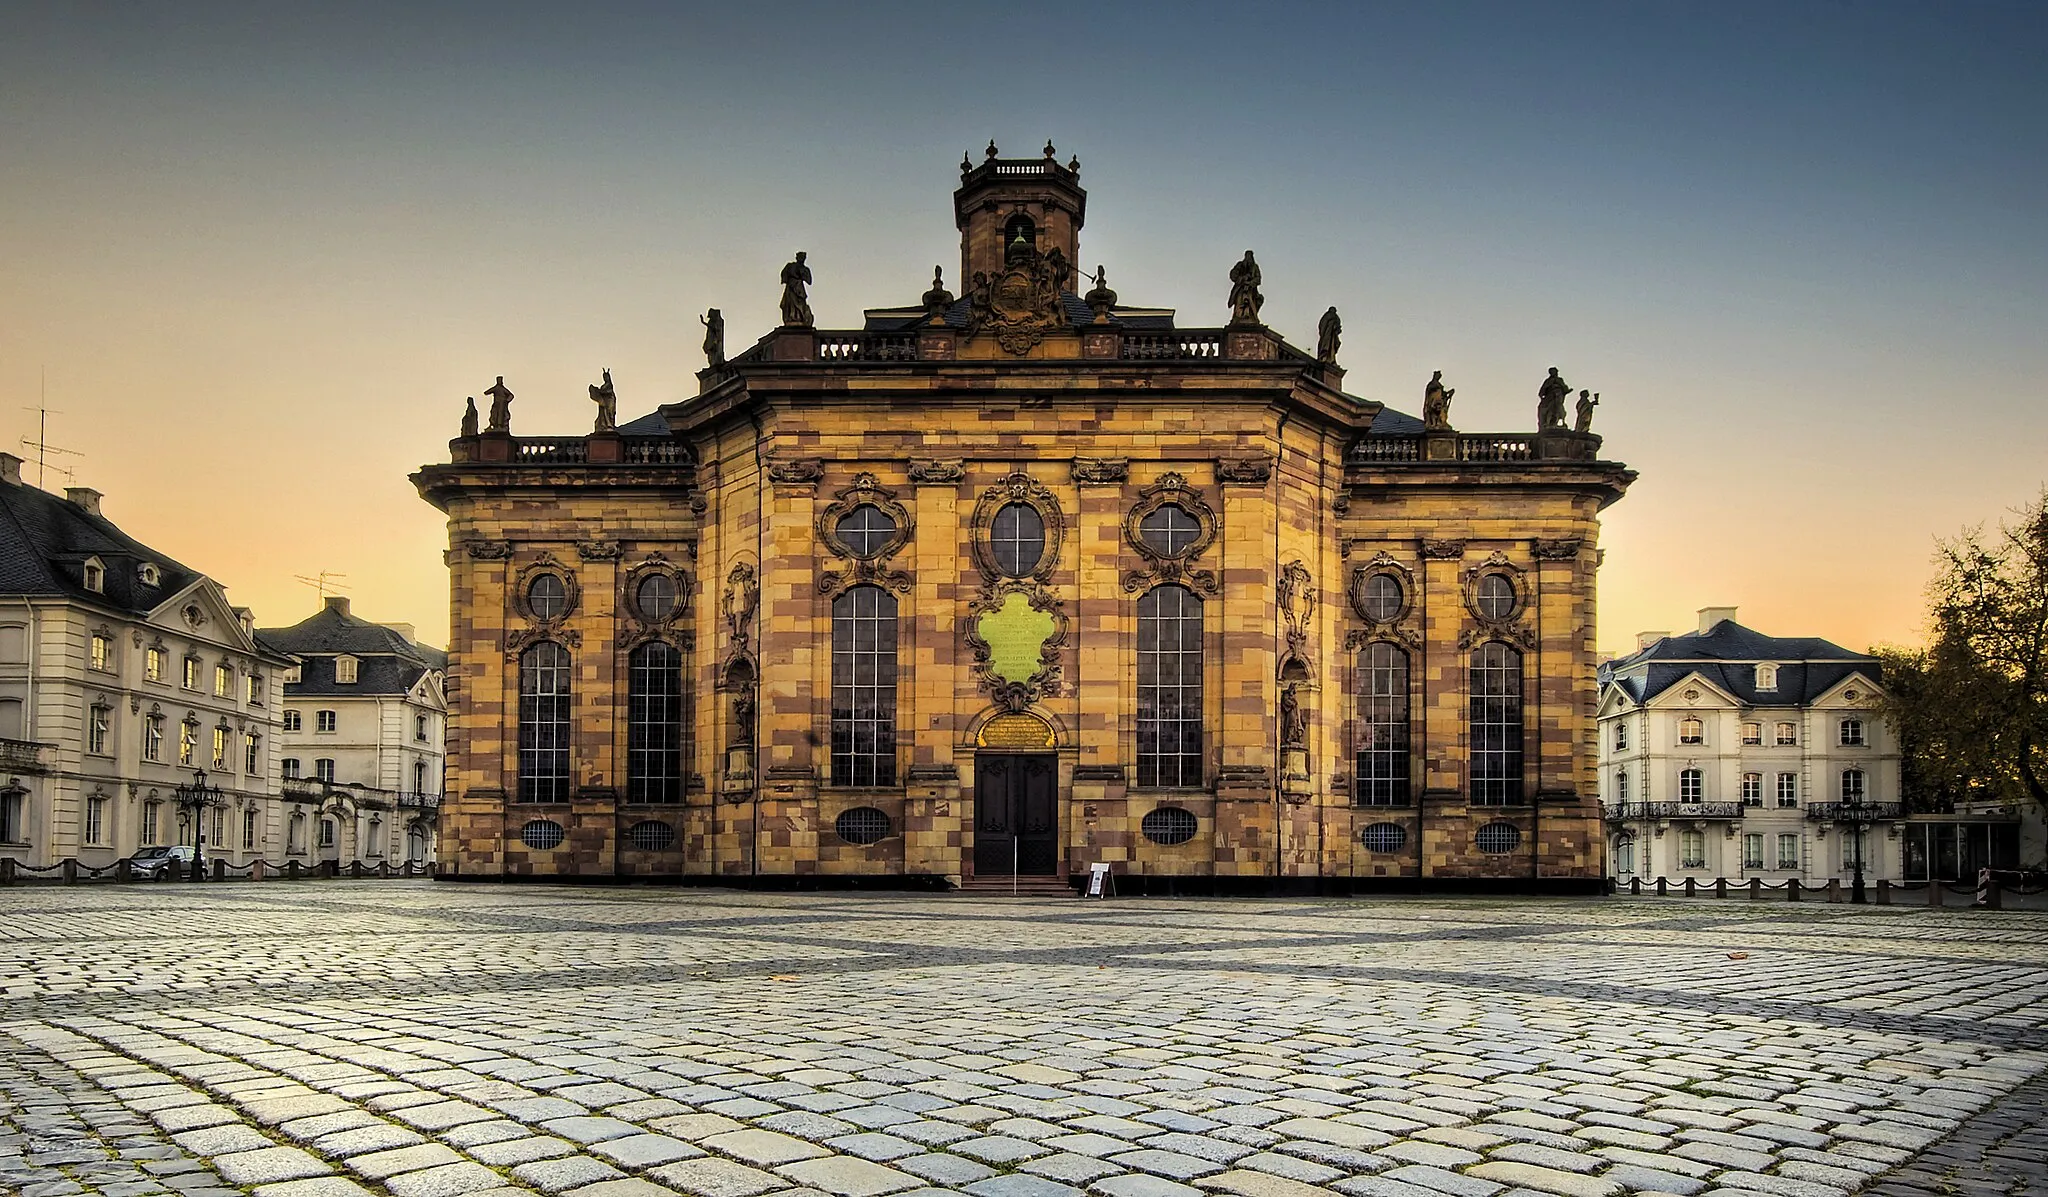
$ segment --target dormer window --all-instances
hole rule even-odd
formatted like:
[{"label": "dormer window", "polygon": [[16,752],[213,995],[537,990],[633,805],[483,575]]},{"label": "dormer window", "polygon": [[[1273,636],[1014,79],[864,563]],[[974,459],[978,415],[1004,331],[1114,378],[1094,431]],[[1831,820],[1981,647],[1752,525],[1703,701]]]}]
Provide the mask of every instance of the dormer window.
[{"label": "dormer window", "polygon": [[353,684],[357,682],[358,676],[358,658],[344,655],[336,658],[335,663],[335,681],[339,684]]},{"label": "dormer window", "polygon": [[105,568],[103,563],[98,557],[89,557],[82,565],[82,583],[85,589],[95,593],[104,593],[105,581]]},{"label": "dormer window", "polygon": [[153,587],[160,585],[161,576],[159,567],[155,563],[145,562],[138,567],[138,579],[141,585]]},{"label": "dormer window", "polygon": [[1775,691],[1777,687],[1778,665],[1766,663],[1755,666],[1755,688],[1759,691]]}]

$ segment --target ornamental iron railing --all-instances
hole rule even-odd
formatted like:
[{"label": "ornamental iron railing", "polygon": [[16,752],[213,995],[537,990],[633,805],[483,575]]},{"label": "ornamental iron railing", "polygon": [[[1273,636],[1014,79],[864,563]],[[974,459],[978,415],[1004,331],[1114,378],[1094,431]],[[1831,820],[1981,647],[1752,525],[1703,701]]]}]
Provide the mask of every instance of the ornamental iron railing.
[{"label": "ornamental iron railing", "polygon": [[1743,817],[1745,807],[1739,802],[1645,802],[1608,804],[1605,809],[1605,818],[1610,821],[1657,819],[1738,819]]}]

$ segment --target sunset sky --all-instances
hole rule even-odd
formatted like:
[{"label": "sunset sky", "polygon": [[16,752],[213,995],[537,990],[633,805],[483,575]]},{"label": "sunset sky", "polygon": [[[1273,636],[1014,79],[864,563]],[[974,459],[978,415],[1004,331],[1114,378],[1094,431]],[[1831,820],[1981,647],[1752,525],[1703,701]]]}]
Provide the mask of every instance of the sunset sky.
[{"label": "sunset sky", "polygon": [[1177,307],[1185,324],[1222,324],[1229,265],[1250,246],[1264,267],[1267,322],[1308,346],[1326,305],[1342,311],[1348,390],[1414,413],[1432,368],[1459,390],[1453,417],[1467,431],[1530,429],[1545,367],[1604,395],[1595,429],[1642,478],[1605,519],[1600,644],[1622,649],[1639,629],[1688,629],[1697,606],[1736,605],[1754,628],[1863,646],[1917,640],[1934,541],[2039,496],[2048,469],[2048,4],[1886,4],[1124,5],[514,5],[9,5],[0,50],[0,448],[22,453],[46,385],[56,457],[129,533],[214,576],[266,626],[296,622],[318,606],[294,575],[341,572],[358,613],[446,638],[445,528],[405,475],[446,455],[464,400],[505,374],[524,435],[587,430],[587,385],[610,366],[625,419],[694,392],[703,309],[722,307],[735,350],[775,323],[778,268],[807,249],[820,326],[854,327],[862,307],[914,303],[940,261],[957,289],[950,197],[962,151],[1077,153],[1091,198],[1081,252],[1130,303]]}]

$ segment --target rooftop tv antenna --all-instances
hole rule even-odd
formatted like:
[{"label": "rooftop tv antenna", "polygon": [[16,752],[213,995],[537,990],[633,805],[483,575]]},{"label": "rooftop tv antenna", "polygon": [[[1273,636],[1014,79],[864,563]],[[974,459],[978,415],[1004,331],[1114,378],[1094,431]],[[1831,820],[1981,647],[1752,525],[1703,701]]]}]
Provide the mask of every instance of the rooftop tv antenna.
[{"label": "rooftop tv antenna", "polygon": [[[47,427],[48,417],[53,414],[65,414],[47,408],[47,372],[45,368],[42,377],[42,401],[35,407],[27,407],[22,410],[35,412],[39,415],[38,433],[34,439],[25,436],[21,438],[21,445],[36,450],[38,470],[38,487],[46,489],[47,474],[50,468],[47,458],[52,453],[62,456],[83,457],[82,453],[50,444],[47,438]],[[73,476],[72,472],[60,465],[56,467],[61,476],[68,478]]]},{"label": "rooftop tv antenna", "polygon": [[331,580],[346,577],[345,573],[322,570],[317,575],[294,575],[297,581],[315,589],[322,602],[330,591],[338,592],[350,589],[349,585]]}]

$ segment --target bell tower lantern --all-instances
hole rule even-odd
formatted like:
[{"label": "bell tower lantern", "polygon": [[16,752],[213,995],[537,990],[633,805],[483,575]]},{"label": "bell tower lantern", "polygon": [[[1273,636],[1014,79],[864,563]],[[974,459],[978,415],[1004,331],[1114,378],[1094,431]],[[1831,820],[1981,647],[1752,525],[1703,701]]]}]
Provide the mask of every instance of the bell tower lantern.
[{"label": "bell tower lantern", "polygon": [[1078,233],[1084,223],[1086,193],[1078,184],[1080,166],[1077,156],[1062,166],[1049,140],[1040,158],[1001,158],[992,140],[978,165],[963,155],[961,183],[955,193],[956,222],[962,238],[960,289],[966,291],[976,271],[992,276],[1007,267],[1058,250],[1068,264],[1078,263]]}]

